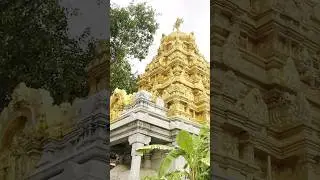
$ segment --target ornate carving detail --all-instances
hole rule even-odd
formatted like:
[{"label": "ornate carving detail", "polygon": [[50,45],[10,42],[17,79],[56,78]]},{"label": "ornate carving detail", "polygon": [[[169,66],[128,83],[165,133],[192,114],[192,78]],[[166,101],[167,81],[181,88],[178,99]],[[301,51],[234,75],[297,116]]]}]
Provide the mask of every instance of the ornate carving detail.
[{"label": "ornate carving detail", "polygon": [[115,89],[111,97],[110,98],[110,119],[111,123],[113,121],[120,116],[121,112],[124,110],[125,106],[131,105],[133,101],[133,97],[136,96],[140,97],[140,96],[144,97],[143,93],[137,94],[127,94],[125,90],[123,90],[116,88],[118,89]]},{"label": "ornate carving detail", "polygon": [[222,151],[225,155],[229,157],[238,158],[239,154],[238,151],[239,145],[238,138],[234,136],[228,132],[225,132],[222,137],[222,138],[219,139],[220,143],[219,147],[221,148],[220,151]]},{"label": "ornate carving detail", "polygon": [[[211,6],[220,10],[215,12],[217,19],[222,19],[225,14],[229,17],[242,14],[248,15],[249,19],[243,17],[239,28],[240,34],[228,24],[222,24],[229,21],[229,19],[214,25],[214,45],[221,47],[223,43],[223,36],[227,38],[223,47],[219,48],[215,54],[215,61],[220,61],[222,55],[222,63],[242,73],[247,63],[254,69],[260,69],[256,77],[243,77],[243,81],[247,86],[259,88],[261,92],[257,93],[257,90],[250,90],[242,100],[243,92],[234,84],[239,80],[234,80],[227,83],[224,76],[214,75],[215,80],[212,84],[213,89],[214,107],[217,120],[225,123],[225,119],[234,126],[240,126],[249,131],[253,136],[253,141],[254,149],[252,154],[257,165],[255,169],[249,172],[238,167],[235,163],[230,161],[225,163],[218,160],[214,163],[221,164],[228,164],[226,168],[238,168],[234,173],[245,173],[249,179],[304,179],[309,178],[317,179],[318,175],[314,176],[310,166],[315,162],[310,158],[298,162],[298,154],[290,154],[288,145],[297,147],[296,151],[311,152],[315,147],[311,146],[298,148],[294,141],[304,137],[308,139],[316,136],[316,120],[318,115],[316,102],[318,97],[320,85],[319,77],[320,71],[320,65],[318,48],[316,42],[320,41],[316,34],[320,19],[320,3],[315,0],[283,0],[261,1],[257,0],[241,1],[232,0],[228,2],[217,1]],[[237,105],[248,113],[249,119],[257,119],[261,118],[264,124],[241,123],[239,117],[227,118],[228,114],[224,114],[223,110],[228,108],[233,99],[238,99]],[[228,135],[219,135],[216,147],[219,148],[216,153],[220,155],[224,155],[236,148],[230,144]],[[258,30],[254,28],[257,22],[256,16],[265,16],[265,22],[275,21],[284,27],[271,36],[268,32],[274,30],[273,23],[267,23]],[[245,144],[240,143],[241,160],[245,160]],[[263,108],[258,108],[254,97],[258,93]],[[212,72],[218,74],[228,68],[217,62],[217,67],[220,72]],[[252,50],[254,54],[245,55],[243,47]],[[219,172],[213,174],[228,177],[228,172]],[[271,173],[267,162],[268,154],[271,158]],[[309,130],[300,136],[298,132],[301,128]],[[229,97],[233,95],[239,98],[225,98],[220,92]],[[212,128],[220,126],[213,122]],[[227,127],[229,131],[235,132],[235,129]],[[227,103],[216,103],[220,100]],[[261,4],[257,9],[256,3]],[[313,127],[308,129],[311,125],[311,119]],[[227,31],[231,32],[228,37]],[[263,94],[264,101],[260,95]],[[238,37],[240,41],[237,45]],[[283,63],[283,68],[279,66]],[[252,173],[254,177],[249,177]],[[228,161],[225,157],[223,160]]]},{"label": "ornate carving detail", "polygon": [[296,124],[303,123],[310,123],[311,121],[311,111],[309,103],[306,98],[304,94],[300,92],[295,96],[286,92],[284,93],[269,92],[269,95],[274,95],[268,97],[268,102],[270,109],[270,114],[269,112],[271,126],[272,125],[277,128],[287,128]]},{"label": "ornate carving detail", "polygon": [[48,91],[41,89],[36,90],[36,89],[29,88],[22,82],[14,91],[12,95],[12,100],[9,104],[8,108],[4,110],[1,114],[0,127],[2,127],[0,132],[3,138],[3,133],[8,130],[7,127],[9,128],[10,124],[14,123],[15,120],[20,117],[25,117],[27,120],[25,126],[27,126],[28,133],[37,134],[37,133],[42,136],[47,136],[54,137],[54,133],[53,128],[60,126],[62,129],[62,122],[72,122],[71,119],[75,112],[71,111],[73,107],[69,104],[66,103],[59,106],[52,106],[53,100]]},{"label": "ornate carving detail", "polygon": [[273,68],[274,69],[270,69],[268,72],[268,79],[270,83],[279,84],[281,84],[281,73],[279,69]]},{"label": "ornate carving detail", "polygon": [[239,43],[239,30],[234,30],[236,31],[230,32],[228,38],[227,38],[225,43],[223,46],[223,50],[222,57],[223,63],[229,66],[236,66],[238,62],[238,58],[239,60],[241,58],[238,45]]},{"label": "ornate carving detail", "polygon": [[177,19],[174,25],[174,29],[172,30],[176,29],[178,32],[182,23],[183,23],[183,19],[181,18],[177,18]]},{"label": "ornate carving detail", "polygon": [[[50,138],[56,138],[68,132],[68,127],[72,127],[75,123],[72,119],[77,113],[77,107],[65,102],[59,106],[52,104],[53,100],[48,91],[41,89],[34,89],[27,87],[24,83],[20,83],[13,92],[12,96],[12,100],[9,104],[9,106],[2,111],[0,117],[0,162],[6,162],[4,166],[8,166],[6,173],[7,175],[16,179],[24,179],[27,174],[31,172],[40,158],[42,145],[43,140]],[[29,154],[29,152],[33,152],[33,154]],[[21,163],[22,161],[26,163]]]},{"label": "ornate carving detail", "polygon": [[289,16],[297,21],[302,22],[307,22],[310,20],[311,12],[312,9],[305,2],[297,0],[286,0],[284,1],[279,0],[275,1],[275,7],[278,9],[282,10],[282,13],[289,15]]},{"label": "ornate carving detail", "polygon": [[309,69],[312,65],[312,59],[310,54],[306,47],[304,47],[300,53],[300,57],[298,63],[299,61],[298,65],[300,66],[298,66],[300,71],[303,72],[304,72]]},{"label": "ornate carving detail", "polygon": [[292,113],[296,118],[297,121],[301,121],[306,123],[310,123],[311,121],[311,110],[310,105],[303,92],[300,92],[296,97],[295,101],[295,105],[293,106],[292,107]]},{"label": "ornate carving detail", "polygon": [[295,90],[299,90],[301,85],[300,84],[300,76],[295,66],[293,59],[290,56],[287,60],[286,64],[283,69],[283,84]]},{"label": "ornate carving detail", "polygon": [[237,102],[237,106],[241,109],[248,113],[249,118],[253,121],[263,124],[267,124],[269,120],[268,113],[268,108],[266,104],[263,99],[259,89],[255,88],[249,92],[245,98]]},{"label": "ornate carving detail", "polygon": [[145,73],[140,77],[139,86],[139,91],[144,90],[148,91],[152,93],[152,100],[155,102],[158,97],[162,98],[166,107],[168,108],[168,117],[178,116],[198,122],[204,122],[210,119],[205,115],[209,114],[209,101],[210,85],[209,87],[210,72],[209,63],[207,63],[199,52],[195,40],[194,33],[186,33],[179,31],[175,31],[168,35],[164,35],[161,40],[161,43],[158,54],[147,67]]},{"label": "ornate carving detail", "polygon": [[135,94],[135,101],[138,99],[144,99],[150,101],[152,96],[152,94],[144,90],[140,91]]},{"label": "ornate carving detail", "polygon": [[0,161],[3,163],[1,167],[0,165],[0,169],[7,167],[7,170],[2,174],[6,176],[14,177],[14,179],[22,179],[26,178],[29,173],[35,168],[36,162],[40,157],[40,154],[36,155],[34,154],[32,158],[28,153],[32,148],[33,152],[35,150],[40,150],[41,148],[41,144],[39,143],[35,146],[33,147],[29,145],[33,142],[37,142],[35,134],[34,136],[27,135],[23,132],[21,131],[16,133],[12,139],[12,141],[8,147],[0,152]]},{"label": "ornate carving detail", "polygon": [[234,73],[233,71],[228,71],[224,73],[223,79],[222,92],[223,92],[228,96],[233,97],[231,98],[238,99],[240,97],[241,91],[245,90],[246,86],[238,80],[238,78]]},{"label": "ornate carving detail", "polygon": [[131,145],[135,143],[141,143],[145,145],[149,144],[151,141],[151,137],[147,136],[143,134],[137,133],[138,134],[131,135],[128,140],[130,145]]},{"label": "ornate carving detail", "polygon": [[296,91],[299,91],[301,87],[300,76],[298,71],[292,58],[293,57],[289,57],[286,62],[286,63],[282,69],[270,69],[268,72],[269,79],[270,83],[274,83],[284,85],[284,86]]},{"label": "ornate carving detail", "polygon": [[298,70],[301,76],[301,80],[305,82],[313,88],[320,88],[320,74],[319,59],[319,55],[317,54],[313,57],[312,57],[307,49],[308,48],[303,48],[300,54],[300,57],[298,61],[297,62],[298,66]]},{"label": "ornate carving detail", "polygon": [[137,124],[138,127],[150,130],[151,129],[151,125],[147,123],[140,121],[138,121]]},{"label": "ornate carving detail", "polygon": [[215,26],[219,26],[223,28],[228,28],[230,25],[230,21],[229,17],[228,17],[222,13],[219,9],[217,9],[213,12],[215,13],[215,17],[214,24]]}]

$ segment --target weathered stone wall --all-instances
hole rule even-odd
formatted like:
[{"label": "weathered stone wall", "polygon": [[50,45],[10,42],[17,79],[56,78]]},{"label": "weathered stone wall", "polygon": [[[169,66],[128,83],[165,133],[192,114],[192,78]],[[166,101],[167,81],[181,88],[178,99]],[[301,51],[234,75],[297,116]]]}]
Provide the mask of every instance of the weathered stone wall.
[{"label": "weathered stone wall", "polygon": [[320,177],[314,173],[319,166],[318,158],[320,149],[320,128],[319,124],[320,100],[319,33],[318,9],[319,5],[316,1],[296,1],[292,0],[282,1],[251,1],[247,0],[235,1],[216,0],[211,2],[212,15],[211,22],[211,71],[213,79],[211,79],[211,115],[212,119],[211,130],[212,143],[213,176],[222,178],[249,179],[271,179],[276,180],[293,179],[297,180],[308,179],[316,179]]}]

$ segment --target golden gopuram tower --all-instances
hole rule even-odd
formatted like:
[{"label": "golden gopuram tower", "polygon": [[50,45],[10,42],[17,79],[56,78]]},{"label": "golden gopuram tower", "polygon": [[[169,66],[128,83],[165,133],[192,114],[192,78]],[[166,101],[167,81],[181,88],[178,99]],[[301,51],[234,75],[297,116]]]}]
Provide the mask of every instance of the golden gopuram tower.
[{"label": "golden gopuram tower", "polygon": [[[209,122],[210,100],[209,96],[210,90],[210,79],[209,64],[199,52],[197,45],[196,45],[194,33],[189,33],[181,32],[179,28],[183,20],[178,18],[174,26],[173,32],[168,35],[163,35],[161,41],[158,53],[153,59],[151,63],[147,65],[145,72],[139,78],[139,91],[147,91],[151,93],[155,102],[158,96],[163,100],[168,111],[167,116],[170,118],[178,117],[188,121],[193,121],[199,123]],[[128,95],[122,90],[117,89],[111,98],[111,121],[115,120],[119,114],[115,112],[122,109],[120,104],[126,105],[130,104],[130,99],[134,96]],[[121,103],[119,103],[119,99],[123,99]],[[118,97],[122,94],[120,98]]]}]

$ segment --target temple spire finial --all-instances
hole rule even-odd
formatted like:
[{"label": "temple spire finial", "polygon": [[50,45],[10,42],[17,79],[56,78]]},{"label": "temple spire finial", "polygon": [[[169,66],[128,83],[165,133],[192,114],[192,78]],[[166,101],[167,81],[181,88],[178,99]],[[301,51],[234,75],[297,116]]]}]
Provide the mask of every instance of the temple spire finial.
[{"label": "temple spire finial", "polygon": [[176,29],[178,32],[180,29],[180,27],[183,22],[183,19],[178,17],[174,25],[173,31]]}]

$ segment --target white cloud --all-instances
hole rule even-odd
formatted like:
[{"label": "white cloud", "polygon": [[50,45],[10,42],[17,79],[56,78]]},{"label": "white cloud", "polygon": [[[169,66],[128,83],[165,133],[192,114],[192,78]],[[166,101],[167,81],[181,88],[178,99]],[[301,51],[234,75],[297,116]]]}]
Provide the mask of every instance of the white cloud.
[{"label": "white cloud", "polygon": [[[137,60],[131,60],[132,67],[132,71],[139,74],[143,73],[145,68],[147,64],[151,62],[152,58],[157,54],[157,50],[160,44],[161,35],[171,33],[173,29],[173,25],[177,17],[180,17],[184,19],[184,22],[181,26],[181,31],[188,32],[194,32],[196,39],[196,41],[200,51],[209,62],[210,60],[210,0],[151,0],[147,1],[143,0],[136,0],[133,2],[146,2],[154,8],[157,12],[161,14],[156,18],[159,24],[159,28],[155,35],[153,44],[149,47],[149,54],[146,59],[141,61]],[[121,6],[127,6],[133,0],[112,0],[111,2],[115,3]]]}]

